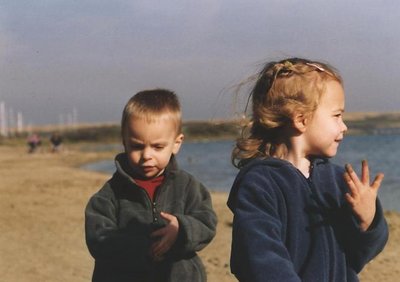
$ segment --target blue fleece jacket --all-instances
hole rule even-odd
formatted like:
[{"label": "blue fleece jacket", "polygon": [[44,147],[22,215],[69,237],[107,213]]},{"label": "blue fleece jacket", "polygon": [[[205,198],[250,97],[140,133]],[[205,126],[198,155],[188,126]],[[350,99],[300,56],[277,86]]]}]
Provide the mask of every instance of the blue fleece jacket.
[{"label": "blue fleece jacket", "polygon": [[361,271],[364,265],[382,250],[388,240],[388,228],[378,199],[375,218],[369,229],[364,232],[359,228],[359,223],[346,203],[343,195],[349,190],[343,179],[344,169],[324,159],[315,159],[312,163],[312,171],[308,179],[290,163],[279,159],[270,158],[266,160],[254,160],[241,169],[234,183],[227,204],[234,214],[231,261],[231,270],[240,281],[358,281],[357,273]]}]

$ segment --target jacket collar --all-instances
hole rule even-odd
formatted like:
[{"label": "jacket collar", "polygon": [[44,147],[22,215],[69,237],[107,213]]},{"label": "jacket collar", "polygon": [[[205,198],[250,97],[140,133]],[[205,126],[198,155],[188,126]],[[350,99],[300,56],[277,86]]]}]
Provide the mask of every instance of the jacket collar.
[{"label": "jacket collar", "polygon": [[[115,158],[114,162],[115,162],[116,169],[119,174],[133,182],[135,182],[134,181],[130,173],[131,169],[126,153],[119,153]],[[178,165],[176,159],[174,155],[172,155],[168,164],[165,170],[164,174],[166,177],[177,172],[178,168]]]}]

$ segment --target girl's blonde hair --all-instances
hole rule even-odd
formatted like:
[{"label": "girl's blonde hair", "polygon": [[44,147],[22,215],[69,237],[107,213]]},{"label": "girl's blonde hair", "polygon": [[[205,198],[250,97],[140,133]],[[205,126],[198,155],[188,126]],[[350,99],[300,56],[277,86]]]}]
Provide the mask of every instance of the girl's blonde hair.
[{"label": "girl's blonde hair", "polygon": [[181,108],[179,100],[175,93],[166,89],[154,89],[150,90],[146,90],[139,92],[132,97],[130,99],[125,106],[122,114],[121,125],[121,135],[123,141],[130,119],[133,117],[146,119],[149,122],[153,122],[158,119],[161,115],[168,114],[172,121],[176,126],[176,135],[180,134],[182,129],[181,112]]},{"label": "girl's blonde hair", "polygon": [[252,106],[252,111],[251,115],[245,124],[242,131],[242,136],[237,140],[236,145],[232,153],[232,162],[235,166],[240,168],[252,159],[257,158],[280,157],[287,149],[284,142],[286,131],[292,127],[293,119],[296,114],[301,114],[305,116],[311,116],[316,109],[321,96],[325,91],[326,83],[333,80],[342,84],[342,79],[336,70],[332,67],[324,63],[298,58],[291,58],[276,62],[267,63],[257,76],[255,84],[248,98]]}]

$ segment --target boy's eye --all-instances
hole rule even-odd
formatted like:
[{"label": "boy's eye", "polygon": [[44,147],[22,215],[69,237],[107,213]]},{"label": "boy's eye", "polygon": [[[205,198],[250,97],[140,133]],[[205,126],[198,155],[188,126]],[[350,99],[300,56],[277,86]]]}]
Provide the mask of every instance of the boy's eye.
[{"label": "boy's eye", "polygon": [[143,147],[143,145],[139,144],[130,144],[129,146],[131,150],[141,150]]},{"label": "boy's eye", "polygon": [[153,147],[157,150],[161,150],[165,148],[165,146],[161,145],[157,145]]}]

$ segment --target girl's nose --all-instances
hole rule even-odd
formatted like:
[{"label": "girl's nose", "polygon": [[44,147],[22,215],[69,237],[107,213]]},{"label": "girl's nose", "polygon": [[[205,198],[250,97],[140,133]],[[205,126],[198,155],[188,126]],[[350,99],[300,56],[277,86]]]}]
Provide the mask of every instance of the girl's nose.
[{"label": "girl's nose", "polygon": [[346,132],[348,129],[347,125],[345,124],[343,120],[342,121],[342,132]]}]

